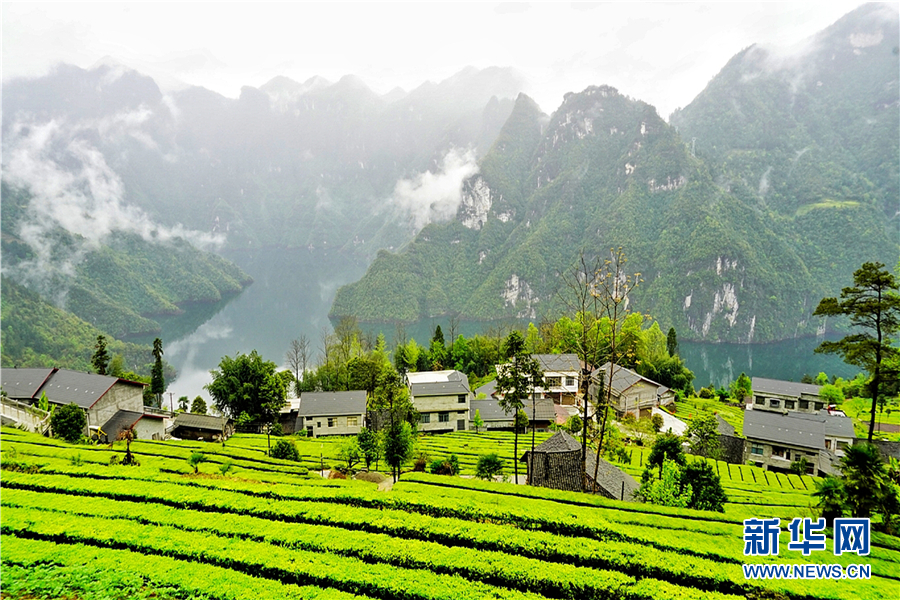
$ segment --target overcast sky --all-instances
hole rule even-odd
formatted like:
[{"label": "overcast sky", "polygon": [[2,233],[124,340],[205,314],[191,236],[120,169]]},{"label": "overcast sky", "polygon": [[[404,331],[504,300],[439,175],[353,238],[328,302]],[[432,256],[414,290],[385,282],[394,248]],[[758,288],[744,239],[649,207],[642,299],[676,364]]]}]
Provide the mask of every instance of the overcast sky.
[{"label": "overcast sky", "polygon": [[427,80],[440,81],[465,67],[512,66],[529,80],[529,92],[548,113],[557,107],[566,91],[579,91],[589,85],[611,84],[625,94],[654,104],[665,118],[675,108],[686,105],[736,52],[753,43],[782,46],[796,45],[859,5],[858,1],[835,0],[814,2],[696,3],[422,3],[408,4],[366,3],[149,3],[53,4],[4,2],[2,8],[2,79],[44,74],[60,60],[87,68],[108,55],[156,78],[165,90],[180,82],[201,85],[235,98],[243,85],[259,86],[278,74],[302,81],[316,74],[333,81],[346,74],[357,74],[380,94],[398,86],[409,90]]}]

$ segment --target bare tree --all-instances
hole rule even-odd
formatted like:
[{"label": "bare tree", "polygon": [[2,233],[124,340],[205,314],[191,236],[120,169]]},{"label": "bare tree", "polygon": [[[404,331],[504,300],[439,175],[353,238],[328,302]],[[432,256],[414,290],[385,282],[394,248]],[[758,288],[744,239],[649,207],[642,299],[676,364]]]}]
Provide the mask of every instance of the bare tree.
[{"label": "bare tree", "polygon": [[310,355],[310,342],[308,338],[305,334],[301,334],[299,338],[291,340],[289,348],[286,354],[286,360],[289,366],[294,373],[298,392],[302,376],[306,371]]}]

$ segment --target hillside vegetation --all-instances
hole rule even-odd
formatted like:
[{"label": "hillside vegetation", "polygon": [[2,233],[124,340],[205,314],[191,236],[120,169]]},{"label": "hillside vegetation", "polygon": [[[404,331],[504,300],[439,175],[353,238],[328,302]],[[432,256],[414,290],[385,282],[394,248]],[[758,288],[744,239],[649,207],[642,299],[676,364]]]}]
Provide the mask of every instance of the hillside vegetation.
[{"label": "hillside vegetation", "polygon": [[[164,597],[261,598],[401,598],[421,600],[444,598],[673,598],[727,599],[749,597],[822,598],[895,598],[900,587],[900,551],[877,533],[869,557],[781,551],[780,557],[743,557],[742,521],[730,516],[620,502],[549,490],[475,482],[457,477],[413,476],[385,492],[363,481],[323,480],[285,462],[269,459],[237,438],[224,445],[164,442],[135,442],[141,466],[108,465],[110,456],[123,450],[70,446],[13,430],[4,430],[2,557],[5,595],[13,588],[24,598],[45,579],[54,581],[62,594],[76,588],[87,564],[97,580],[139,576],[144,594],[159,588]],[[869,580],[768,581],[743,579],[742,562],[864,563],[872,566]],[[233,460],[241,465],[223,475],[191,472],[186,459],[196,449]],[[760,517],[770,512],[765,506],[757,507]]]}]

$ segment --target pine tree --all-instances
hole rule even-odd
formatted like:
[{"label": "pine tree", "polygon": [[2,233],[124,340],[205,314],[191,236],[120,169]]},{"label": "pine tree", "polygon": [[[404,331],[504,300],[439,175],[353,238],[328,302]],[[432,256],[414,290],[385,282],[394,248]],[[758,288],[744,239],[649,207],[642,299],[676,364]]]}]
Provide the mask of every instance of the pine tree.
[{"label": "pine tree", "polygon": [[91,361],[92,365],[98,374],[103,375],[107,374],[108,367],[110,360],[110,356],[107,350],[107,346],[105,336],[101,335],[98,335],[94,353],[92,356]]},{"label": "pine tree", "polygon": [[156,403],[157,407],[161,407],[161,398],[166,388],[163,372],[162,355],[163,355],[162,342],[160,338],[156,338],[153,343],[152,355],[154,356],[155,361],[151,371],[151,391],[154,395],[156,399]]}]

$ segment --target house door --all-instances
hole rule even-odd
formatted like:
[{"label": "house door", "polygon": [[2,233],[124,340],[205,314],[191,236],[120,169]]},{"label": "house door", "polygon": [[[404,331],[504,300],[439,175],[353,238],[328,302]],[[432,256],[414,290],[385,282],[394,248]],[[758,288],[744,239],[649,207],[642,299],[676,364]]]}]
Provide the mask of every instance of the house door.
[{"label": "house door", "polygon": [[314,437],[313,431],[314,431],[312,426],[308,426],[306,429],[307,433],[307,437]]}]

